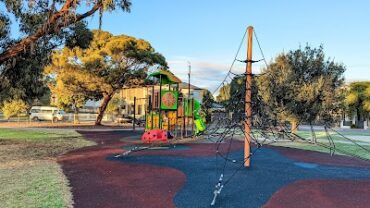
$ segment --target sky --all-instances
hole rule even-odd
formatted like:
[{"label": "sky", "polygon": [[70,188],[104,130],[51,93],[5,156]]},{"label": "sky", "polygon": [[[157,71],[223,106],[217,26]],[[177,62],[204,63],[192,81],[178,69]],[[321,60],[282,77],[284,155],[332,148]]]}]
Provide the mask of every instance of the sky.
[{"label": "sky", "polygon": [[[213,91],[223,79],[231,64],[247,26],[253,26],[257,35],[267,61],[271,61],[279,53],[297,49],[308,44],[313,47],[317,47],[322,43],[327,57],[344,64],[347,68],[345,76],[348,81],[359,80],[370,80],[370,21],[370,1],[366,0],[278,0],[261,0],[255,1],[245,0],[132,0],[131,13],[124,13],[119,10],[104,14],[103,29],[116,35],[124,34],[144,39],[150,42],[154,48],[165,56],[172,72],[184,81],[187,81],[188,63],[191,62],[192,74],[191,83],[200,87],[204,87]],[[94,29],[98,27],[98,14],[87,19],[90,28]],[[255,41],[254,44],[253,59],[261,59],[262,57]],[[237,59],[245,59],[246,53],[246,43],[244,43]],[[235,65],[235,72],[242,73],[245,67],[241,62]],[[264,65],[260,62],[253,65],[253,72],[258,73]]]}]

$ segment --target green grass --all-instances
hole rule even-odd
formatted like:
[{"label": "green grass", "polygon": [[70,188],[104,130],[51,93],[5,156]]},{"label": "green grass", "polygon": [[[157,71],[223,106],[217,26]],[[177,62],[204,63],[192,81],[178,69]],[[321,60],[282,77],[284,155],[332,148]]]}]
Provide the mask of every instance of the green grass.
[{"label": "green grass", "polygon": [[[354,140],[360,145],[366,149],[364,149],[344,138],[340,135],[330,130],[330,137],[334,140],[335,146],[335,154],[359,157],[370,160],[370,142],[358,141]],[[299,149],[329,153],[330,153],[330,150],[317,144],[310,143],[309,141],[304,141],[297,138],[294,142],[288,141],[285,135],[281,134],[282,137],[277,138],[277,142],[272,142],[271,145],[281,146]],[[343,131],[338,132],[347,137],[366,136],[370,136],[370,131],[357,130],[347,130]],[[330,147],[330,144],[328,140],[327,135],[325,131],[315,131],[316,138],[318,143],[324,144]],[[258,136],[263,137],[266,135],[270,136],[271,138],[278,137],[278,134],[274,134],[268,131],[264,135],[258,130],[252,130],[254,136]],[[306,140],[310,140],[312,136],[311,131],[298,131],[297,134]],[[242,140],[245,138],[242,136],[236,136],[235,138]],[[224,131],[226,129],[222,129],[220,132]],[[285,140],[281,141],[282,138],[285,138]]]},{"label": "green grass", "polygon": [[[370,160],[370,142],[357,141],[362,147],[350,142],[341,136],[331,132],[331,136],[335,144],[335,154],[351,156],[356,156]],[[330,149],[320,146],[319,144],[323,144],[329,146],[330,146],[326,133],[322,131],[316,131],[316,136],[318,144],[308,143],[303,141],[287,142],[282,142],[274,143],[274,145],[287,147],[315,151],[330,153]],[[363,133],[359,132],[354,132],[358,134],[355,134],[352,132],[340,132],[345,136],[365,136],[370,135],[366,132]],[[312,138],[311,132],[305,131],[301,131],[296,134],[306,139]]]},{"label": "green grass", "polygon": [[[42,160],[44,161],[35,161],[31,163],[26,163],[14,165],[12,168],[6,167],[0,167],[0,182],[2,185],[0,192],[0,200],[2,203],[1,207],[68,207],[72,207],[72,198],[67,181],[63,173],[58,164],[52,161]],[[12,166],[9,163],[8,166]]]},{"label": "green grass", "polygon": [[71,150],[95,144],[94,143],[83,139],[80,135],[71,130],[37,130],[0,129],[0,182],[1,186],[0,191],[0,207],[8,208],[23,207],[72,207],[72,198],[68,182],[56,160],[56,156]]},{"label": "green grass", "polygon": [[62,138],[79,137],[80,135],[76,132],[74,130],[48,129],[10,129],[0,128],[0,139],[24,140],[31,141],[39,140],[43,140],[53,138]]}]

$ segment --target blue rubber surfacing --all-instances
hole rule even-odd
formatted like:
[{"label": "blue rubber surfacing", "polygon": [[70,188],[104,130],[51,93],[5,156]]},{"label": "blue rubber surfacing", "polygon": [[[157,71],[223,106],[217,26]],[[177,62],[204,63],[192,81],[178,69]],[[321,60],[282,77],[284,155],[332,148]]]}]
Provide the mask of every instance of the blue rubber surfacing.
[{"label": "blue rubber surfacing", "polygon": [[[243,155],[243,150],[230,153],[229,158],[238,160],[237,164],[228,162],[224,174],[224,182],[228,180],[235,171],[238,171],[225,186],[218,197],[214,207],[240,208],[241,207],[260,207],[264,205],[274,193],[284,186],[289,184],[298,180],[313,179],[325,179],[370,180],[370,168],[358,168],[323,165],[312,163],[306,163],[289,159],[275,150],[266,148],[261,148],[252,156],[251,167],[247,169],[240,166]],[[107,159],[128,163],[148,164],[178,169],[183,172],[187,176],[185,184],[177,193],[174,199],[175,207],[182,208],[204,208],[209,207],[212,200],[214,190],[224,166],[224,161],[222,158],[213,156],[203,157],[160,156],[150,155],[142,156],[133,154],[128,156],[119,158],[110,157]],[[177,148],[167,150],[172,152]]]}]

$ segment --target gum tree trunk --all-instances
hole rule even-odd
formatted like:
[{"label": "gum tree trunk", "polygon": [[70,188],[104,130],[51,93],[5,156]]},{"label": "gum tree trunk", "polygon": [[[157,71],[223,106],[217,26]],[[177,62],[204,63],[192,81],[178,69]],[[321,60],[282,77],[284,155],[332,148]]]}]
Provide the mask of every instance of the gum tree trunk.
[{"label": "gum tree trunk", "polygon": [[105,94],[103,97],[103,99],[100,107],[99,108],[98,114],[97,118],[95,122],[95,125],[101,125],[102,120],[104,115],[104,113],[107,107],[109,102],[112,98],[114,93],[109,93],[111,94]]},{"label": "gum tree trunk", "polygon": [[293,133],[297,133],[298,129],[298,121],[294,119],[292,120],[291,121],[291,132]]},{"label": "gum tree trunk", "polygon": [[80,123],[79,116],[79,109],[76,107],[74,111],[73,118],[73,123],[75,124],[79,124]]}]

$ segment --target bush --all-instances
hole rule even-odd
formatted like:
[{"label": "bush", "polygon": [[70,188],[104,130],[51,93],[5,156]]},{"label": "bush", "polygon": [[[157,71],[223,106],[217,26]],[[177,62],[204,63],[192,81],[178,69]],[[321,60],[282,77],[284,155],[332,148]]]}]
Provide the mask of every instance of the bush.
[{"label": "bush", "polygon": [[5,101],[3,104],[2,110],[4,115],[5,119],[8,119],[15,116],[19,116],[22,113],[26,112],[28,107],[28,105],[23,101],[18,99],[18,100]]}]

